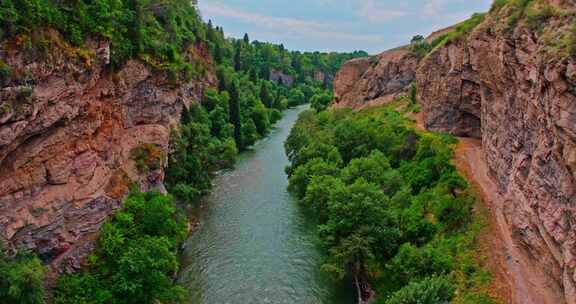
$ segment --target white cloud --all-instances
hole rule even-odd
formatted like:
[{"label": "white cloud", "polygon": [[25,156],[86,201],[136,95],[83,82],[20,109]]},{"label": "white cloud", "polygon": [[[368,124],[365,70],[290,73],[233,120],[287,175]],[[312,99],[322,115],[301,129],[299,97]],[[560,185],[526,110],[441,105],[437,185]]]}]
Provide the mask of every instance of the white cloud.
[{"label": "white cloud", "polygon": [[298,35],[302,37],[318,39],[331,39],[344,40],[356,42],[375,43],[379,43],[384,40],[382,36],[376,35],[365,35],[336,30],[344,26],[338,23],[324,22],[292,18],[269,16],[251,12],[225,5],[221,3],[207,3],[201,0],[200,5],[200,11],[207,15],[217,17],[224,17],[255,25],[259,27],[277,31],[282,34]]},{"label": "white cloud", "polygon": [[381,23],[393,20],[408,15],[407,11],[398,10],[386,8],[381,5],[377,4],[375,0],[362,0],[357,13],[360,17],[364,18],[371,23]]},{"label": "white cloud", "polygon": [[424,6],[424,15],[430,17],[439,17],[445,10],[444,8],[447,1],[445,0],[426,0],[426,2]]}]

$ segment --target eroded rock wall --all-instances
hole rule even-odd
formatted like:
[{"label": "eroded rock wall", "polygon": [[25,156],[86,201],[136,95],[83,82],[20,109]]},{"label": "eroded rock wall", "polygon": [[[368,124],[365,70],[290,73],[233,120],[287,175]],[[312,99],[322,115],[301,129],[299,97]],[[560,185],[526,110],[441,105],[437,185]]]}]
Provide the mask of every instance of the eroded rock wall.
[{"label": "eroded rock wall", "polygon": [[[163,168],[143,172],[138,170],[132,157],[132,151],[145,144],[152,145],[165,155],[168,150],[171,128],[178,124],[182,108],[200,100],[204,88],[214,83],[213,73],[177,85],[162,73],[153,71],[138,61],[129,61],[119,71],[109,72],[110,49],[107,41],[89,41],[84,49],[78,49],[66,44],[56,32],[47,31],[44,35],[46,45],[41,53],[25,50],[18,40],[4,42],[0,47],[0,59],[11,67],[11,77],[1,79],[0,100],[0,239],[12,246],[23,246],[39,253],[42,259],[58,270],[73,270],[79,267],[83,258],[90,252],[99,228],[121,204],[121,200],[131,184],[139,185],[143,190],[162,186]],[[209,54],[199,46],[190,50],[188,59],[208,62]]]},{"label": "eroded rock wall", "polygon": [[345,63],[337,74],[334,81],[334,94],[335,96],[334,107],[348,107],[359,108],[382,105],[393,100],[399,95],[405,93],[407,88],[416,79],[416,70],[418,62],[418,58],[411,54],[407,47],[402,47],[384,52],[377,56],[353,59]]},{"label": "eroded rock wall", "polygon": [[[482,138],[483,148],[490,172],[504,198],[495,204],[502,210],[512,238],[525,259],[523,264],[542,286],[534,286],[547,294],[547,303],[576,303],[576,61],[574,57],[556,48],[551,48],[550,43],[543,40],[546,34],[561,35],[570,31],[571,20],[560,16],[548,21],[539,34],[521,22],[513,30],[500,14],[490,14],[484,23],[467,37],[438,49],[422,62],[417,75],[417,82],[427,128],[458,135]],[[564,6],[568,2],[556,1]]]},{"label": "eroded rock wall", "polygon": [[[370,57],[356,58],[344,63],[336,75],[333,82],[334,100],[333,107],[338,108],[344,108],[348,107],[357,109],[384,105],[407,93],[416,79],[416,71],[421,59],[410,50],[410,46],[402,46],[400,47],[383,52],[378,55]],[[434,32],[425,38],[429,44],[436,38],[445,34],[453,28],[449,27]]]}]

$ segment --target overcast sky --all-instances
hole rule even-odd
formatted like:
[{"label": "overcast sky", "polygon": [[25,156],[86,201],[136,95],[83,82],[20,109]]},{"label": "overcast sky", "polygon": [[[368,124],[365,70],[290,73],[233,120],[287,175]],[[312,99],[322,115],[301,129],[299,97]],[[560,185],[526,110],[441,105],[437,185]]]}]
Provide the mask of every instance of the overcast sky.
[{"label": "overcast sky", "polygon": [[418,34],[426,35],[434,31],[466,19],[475,12],[484,12],[488,10],[492,0],[199,0],[199,6],[204,20],[212,19],[214,24],[223,26],[227,35],[241,37],[245,32],[249,33],[251,39],[278,43],[282,43],[291,50],[321,51],[351,51],[361,49],[373,54],[378,53],[386,49],[402,45],[410,41],[411,37]]}]

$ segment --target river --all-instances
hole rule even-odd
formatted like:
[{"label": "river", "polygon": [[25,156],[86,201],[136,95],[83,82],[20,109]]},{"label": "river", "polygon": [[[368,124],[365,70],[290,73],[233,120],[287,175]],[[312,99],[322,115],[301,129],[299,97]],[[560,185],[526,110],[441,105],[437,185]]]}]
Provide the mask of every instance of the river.
[{"label": "river", "polygon": [[288,181],[283,169],[290,164],[284,152],[284,143],[298,116],[307,106],[284,111],[284,117],[269,135],[250,150],[241,155],[234,169],[220,174],[215,178],[213,193],[205,198],[197,213],[201,224],[185,244],[184,257],[184,267],[179,280],[191,293],[190,304],[262,304],[266,303],[283,304],[345,304],[353,303],[353,295],[348,287],[333,281],[320,271],[322,259],[315,240],[315,226],[298,206],[295,200],[286,190]]}]

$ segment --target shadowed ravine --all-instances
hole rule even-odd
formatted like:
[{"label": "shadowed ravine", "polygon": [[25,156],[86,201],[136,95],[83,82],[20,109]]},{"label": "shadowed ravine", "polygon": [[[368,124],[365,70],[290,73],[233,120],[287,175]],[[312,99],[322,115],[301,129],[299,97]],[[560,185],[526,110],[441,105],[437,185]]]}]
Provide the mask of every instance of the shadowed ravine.
[{"label": "shadowed ravine", "polygon": [[[204,200],[199,216],[201,225],[186,243],[184,257],[186,266],[179,280],[192,292],[190,303],[222,304],[273,303],[277,304],[288,303],[316,304],[323,303],[353,303],[352,289],[338,286],[320,271],[321,257],[314,240],[314,226],[301,211],[286,189],[288,181],[283,169],[289,164],[285,155],[283,145],[298,115],[305,107],[285,111],[285,116],[267,138],[260,142],[250,151],[241,156],[234,170],[222,174],[215,179],[213,193]],[[345,289],[350,293],[342,294]]]}]

